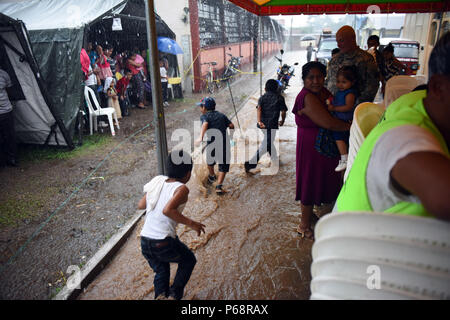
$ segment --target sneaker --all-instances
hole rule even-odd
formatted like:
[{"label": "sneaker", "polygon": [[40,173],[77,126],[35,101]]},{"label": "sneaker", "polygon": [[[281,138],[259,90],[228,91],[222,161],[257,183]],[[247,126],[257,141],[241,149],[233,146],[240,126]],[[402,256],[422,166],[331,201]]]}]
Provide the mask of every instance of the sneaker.
[{"label": "sneaker", "polygon": [[102,121],[100,121],[99,124],[100,127],[104,128],[108,127],[108,124],[106,122]]},{"label": "sneaker", "polygon": [[216,194],[221,195],[225,194],[226,193],[228,192],[224,189],[223,190],[223,186],[221,185],[217,185],[215,190],[216,192]]},{"label": "sneaker", "polygon": [[208,182],[209,184],[213,184],[217,179],[217,177],[215,174],[214,176],[208,175]]},{"label": "sneaker", "polygon": [[163,104],[163,106],[168,107],[169,105],[167,101],[166,100]]},{"label": "sneaker", "polygon": [[345,160],[340,160],[338,165],[335,169],[336,172],[344,171],[346,169],[347,165],[347,161]]}]

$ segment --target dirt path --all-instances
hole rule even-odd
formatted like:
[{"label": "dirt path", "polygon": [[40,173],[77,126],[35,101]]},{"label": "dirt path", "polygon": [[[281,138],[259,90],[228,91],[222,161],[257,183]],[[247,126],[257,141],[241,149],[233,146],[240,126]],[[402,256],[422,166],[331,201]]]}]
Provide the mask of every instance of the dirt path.
[{"label": "dirt path", "polygon": [[[1,168],[0,173],[0,203],[12,205],[17,212],[23,213],[24,217],[17,226],[1,226],[0,245],[0,299],[48,299],[55,295],[60,289],[65,281],[67,268],[71,265],[83,265],[135,212],[136,204],[142,193],[142,186],[153,176],[157,174],[157,162],[155,147],[154,127],[150,124],[153,118],[153,111],[151,107],[144,110],[132,109],[132,115],[122,120],[121,129],[111,142],[70,160],[56,160],[36,162],[22,162],[18,168]],[[169,149],[175,144],[169,140],[173,131],[178,128],[185,128],[192,134],[194,130],[192,123],[199,119],[199,113],[195,105],[204,94],[187,95],[182,101],[172,101],[166,112],[167,134]],[[237,106],[248,99],[249,94],[259,88],[259,76],[251,75],[243,75],[232,84],[233,95]],[[214,95],[218,105],[217,109],[229,115],[234,114],[229,92],[224,90]],[[263,69],[265,80],[273,75],[276,68],[276,60],[271,58]],[[294,56],[301,53],[290,53]],[[300,75],[300,67],[296,72]],[[110,134],[106,130],[104,135]]]}]

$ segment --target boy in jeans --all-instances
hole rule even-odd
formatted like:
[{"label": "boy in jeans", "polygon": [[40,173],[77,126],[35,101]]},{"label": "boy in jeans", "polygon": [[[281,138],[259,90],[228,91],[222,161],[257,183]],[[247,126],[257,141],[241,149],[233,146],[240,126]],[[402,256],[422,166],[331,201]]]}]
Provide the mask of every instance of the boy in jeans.
[{"label": "boy in jeans", "polygon": [[[275,136],[279,126],[283,126],[286,116],[287,106],[286,106],[284,97],[278,93],[278,89],[279,85],[277,81],[273,79],[269,79],[265,85],[265,94],[259,98],[257,108],[257,124],[258,128],[262,129],[264,134],[264,138],[259,148],[254,156],[249,161],[244,163],[245,171],[247,172],[252,169],[256,168],[258,162],[261,156],[268,152],[270,155],[272,160],[277,160],[278,155],[274,144]],[[279,121],[280,114],[281,112],[281,121]]]},{"label": "boy in jeans", "polygon": [[[201,102],[196,104],[201,107],[200,108],[202,114],[200,118],[202,125],[200,137],[196,140],[195,144],[199,145],[203,139],[206,132],[207,136],[207,144],[206,148],[207,156],[207,162],[209,173],[208,182],[212,184],[217,180],[216,193],[221,195],[227,192],[222,185],[226,174],[229,170],[230,164],[230,138],[227,132],[227,128],[234,129],[234,124],[229,120],[227,116],[222,113],[215,110],[216,103],[214,99],[210,97],[205,97]],[[218,177],[216,177],[214,170],[215,163],[218,163]]]},{"label": "boy in jeans", "polygon": [[[178,223],[184,224],[196,231],[199,237],[204,230],[205,225],[192,220],[181,213],[188,198],[189,190],[186,185],[191,176],[192,160],[190,156],[182,151],[178,150],[170,153],[167,162],[168,176],[157,176],[144,186],[145,195],[138,203],[138,209],[146,209],[146,220],[141,232],[141,247],[142,253],[155,273],[154,282],[155,299],[160,300],[165,298],[180,300],[183,296],[184,289],[190,277],[197,260],[192,251],[183,243],[179,240],[176,234],[176,227]],[[169,286],[170,276],[170,262],[179,264],[172,286]]]}]

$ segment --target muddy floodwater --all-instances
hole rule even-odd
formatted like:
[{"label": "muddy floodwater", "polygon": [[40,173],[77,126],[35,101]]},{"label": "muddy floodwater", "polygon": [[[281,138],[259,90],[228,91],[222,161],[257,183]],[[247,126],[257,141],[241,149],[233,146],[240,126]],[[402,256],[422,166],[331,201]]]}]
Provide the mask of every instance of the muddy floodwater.
[{"label": "muddy floodwater", "polygon": [[[299,221],[300,206],[295,201],[295,166],[296,126],[291,111],[296,95],[301,90],[300,70],[297,70],[297,77],[293,79],[285,95],[288,108],[286,123],[279,131],[276,139],[280,156],[280,164],[278,169],[272,165],[267,154],[262,158],[258,167],[252,174],[246,174],[242,164],[232,164],[229,172],[225,179],[224,186],[229,192],[225,195],[219,196],[214,193],[213,187],[205,187],[203,183],[206,170],[205,165],[195,165],[193,176],[188,184],[190,195],[183,214],[206,225],[206,233],[198,237],[196,233],[183,225],[178,225],[177,232],[181,240],[193,250],[198,261],[185,290],[184,299],[308,299],[310,295],[310,273],[312,241],[301,239],[295,231]],[[78,299],[153,299],[153,272],[141,254],[139,234],[144,222],[144,215],[127,241],[108,265]],[[243,131],[256,126],[256,107],[259,90],[248,101],[238,114]],[[245,139],[236,134],[232,153],[233,157],[240,157],[245,150],[251,155],[259,142],[252,138]],[[175,276],[176,264],[171,265],[171,279]],[[231,119],[237,128],[237,120]]]}]

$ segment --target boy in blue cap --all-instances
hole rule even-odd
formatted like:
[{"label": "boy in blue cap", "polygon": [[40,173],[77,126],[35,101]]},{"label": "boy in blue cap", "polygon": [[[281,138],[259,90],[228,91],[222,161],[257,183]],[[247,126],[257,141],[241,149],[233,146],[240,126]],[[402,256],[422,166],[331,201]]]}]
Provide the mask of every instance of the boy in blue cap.
[{"label": "boy in blue cap", "polygon": [[[214,99],[210,97],[202,98],[201,103],[197,103],[202,113],[200,119],[202,123],[200,137],[196,140],[196,144],[200,144],[205,134],[207,135],[207,144],[206,149],[208,170],[209,170],[208,182],[212,184],[217,181],[216,190],[217,195],[226,193],[222,185],[226,174],[229,170],[230,164],[230,138],[227,132],[227,128],[234,129],[234,124],[229,120],[227,116],[222,113],[215,110],[216,103]],[[217,178],[214,171],[214,165],[218,162],[218,169],[219,173]]]}]

